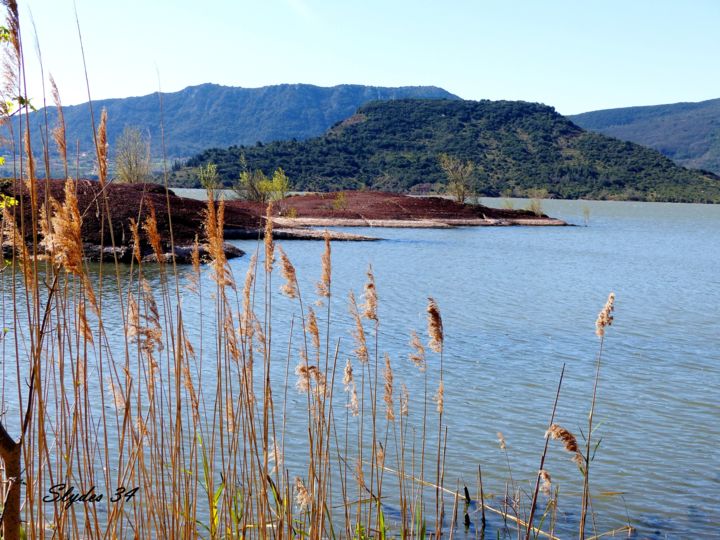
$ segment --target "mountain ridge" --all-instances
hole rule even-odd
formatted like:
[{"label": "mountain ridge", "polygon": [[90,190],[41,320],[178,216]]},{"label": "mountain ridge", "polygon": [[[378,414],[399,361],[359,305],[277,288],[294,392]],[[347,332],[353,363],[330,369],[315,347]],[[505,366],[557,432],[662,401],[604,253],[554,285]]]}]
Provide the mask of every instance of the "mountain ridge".
[{"label": "mountain ridge", "polygon": [[[273,85],[256,88],[246,88],[204,83],[184,88],[176,92],[155,93],[139,96],[98,100],[92,103],[96,124],[104,107],[108,113],[108,137],[111,157],[115,142],[125,126],[137,127],[150,136],[152,155],[159,159],[163,154],[160,142],[161,111],[159,95],[162,96],[163,124],[166,156],[171,160],[190,156],[209,147],[272,141],[278,139],[302,139],[321,134],[334,123],[348,116],[364,103],[371,100],[416,97],[440,99],[460,99],[453,94],[435,86],[384,87],[348,84],[325,87],[301,83]],[[89,103],[63,106],[69,148],[75,148],[75,140],[80,142],[80,152],[94,154]],[[29,115],[31,131],[37,139],[37,148],[41,147],[40,135],[44,120],[44,108]],[[47,108],[51,127],[56,124],[55,106]]]},{"label": "mountain ridge", "polygon": [[682,102],[658,105],[627,107],[593,111],[567,117],[585,129],[644,145],[659,151],[679,164],[684,166],[711,171],[720,175],[720,98],[697,102]]}]

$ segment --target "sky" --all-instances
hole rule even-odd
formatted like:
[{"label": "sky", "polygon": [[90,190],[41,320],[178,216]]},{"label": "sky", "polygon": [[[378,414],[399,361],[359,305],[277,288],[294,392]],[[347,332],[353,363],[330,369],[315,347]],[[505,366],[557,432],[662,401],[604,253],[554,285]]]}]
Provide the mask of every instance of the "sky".
[{"label": "sky", "polygon": [[230,86],[255,87],[285,83],[306,83],[324,86],[348,83],[384,86],[437,85],[465,99],[520,100],[548,104],[564,115],[601,109],[720,98],[720,38],[720,1],[716,0],[361,0],[19,0],[29,91],[35,105],[42,104],[42,78],[37,55],[38,44],[45,76],[52,73],[65,105],[88,101],[76,15],[82,36],[92,99],[117,98],[172,91],[208,82]]}]

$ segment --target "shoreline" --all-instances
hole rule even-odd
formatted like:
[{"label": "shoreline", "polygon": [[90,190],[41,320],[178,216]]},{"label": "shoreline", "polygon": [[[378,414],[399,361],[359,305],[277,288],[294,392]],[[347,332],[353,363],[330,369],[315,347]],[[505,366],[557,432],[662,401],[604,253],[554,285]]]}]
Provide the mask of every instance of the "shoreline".
[{"label": "shoreline", "polygon": [[300,218],[273,217],[273,223],[279,227],[297,228],[308,227],[336,227],[399,228],[419,228],[426,229],[435,228],[476,227],[499,226],[571,226],[566,222],[556,218],[515,218],[493,219],[489,218],[453,219],[371,219],[345,218]]},{"label": "shoreline", "polygon": [[[25,183],[15,182],[2,189],[3,194],[16,200],[20,206],[18,214],[39,216],[44,200],[48,201],[53,216],[62,209],[69,192],[80,223],[80,235],[87,260],[130,262],[133,256],[134,236],[138,237],[140,257],[148,263],[159,259],[183,264],[191,262],[193,247],[198,239],[201,259],[206,260],[211,256],[204,240],[208,205],[195,199],[178,196],[171,190],[157,184],[127,184],[107,183],[104,187],[96,182],[85,180],[70,181],[54,180],[34,182],[32,195]],[[342,231],[326,231],[322,229],[338,227],[428,229],[446,229],[459,227],[568,226],[565,221],[525,210],[501,209],[462,203],[444,198],[430,197],[421,198],[387,192],[346,191],[329,194],[292,195],[275,202],[271,208],[261,201],[225,201],[222,226],[225,240],[256,239],[263,237],[267,209],[271,209],[275,238],[285,240],[323,240],[327,234],[332,241],[376,241],[382,238]],[[242,251],[227,243],[222,247],[228,259],[244,256]],[[159,254],[147,235],[149,223],[161,248]],[[33,231],[26,227],[21,234],[28,243],[33,242]],[[12,251],[11,245],[3,245],[6,256]]]}]

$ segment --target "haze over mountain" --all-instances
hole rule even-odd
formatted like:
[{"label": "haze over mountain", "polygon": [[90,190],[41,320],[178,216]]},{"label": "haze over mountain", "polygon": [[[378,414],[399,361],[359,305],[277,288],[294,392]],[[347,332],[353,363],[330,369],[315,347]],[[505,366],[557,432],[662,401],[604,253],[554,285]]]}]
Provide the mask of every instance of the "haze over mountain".
[{"label": "haze over mountain", "polygon": [[696,103],[680,103],[652,106],[632,107],[594,111],[568,117],[583,128],[644,145],[657,150],[683,166],[707,170],[720,174],[720,98]]},{"label": "haze over mountain", "polygon": [[[165,144],[168,159],[188,157],[209,147],[265,142],[282,139],[301,139],[321,135],[334,123],[349,116],[361,105],[372,100],[387,100],[405,98],[427,98],[460,99],[443,89],[431,86],[418,86],[391,88],[347,84],[331,87],[322,87],[306,84],[286,84],[254,88],[229,87],[209,83],[190,87],[177,92],[161,94]],[[158,93],[145,96],[100,100],[93,103],[96,125],[103,107],[108,111],[108,137],[111,157],[116,138],[121,134],[125,126],[134,126],[147,133],[151,140],[151,154],[156,157],[162,157],[160,130],[161,122],[161,108]],[[73,151],[78,140],[81,152],[94,153],[90,105],[86,104],[63,107],[69,148]],[[37,138],[37,148],[41,147],[40,135],[44,121],[44,110],[31,114],[31,131]],[[48,114],[51,127],[56,123],[55,107],[49,107]]]},{"label": "haze over mountain", "polygon": [[438,163],[438,156],[443,153],[477,163],[476,181],[480,192],[487,195],[513,194],[523,195],[534,189],[547,189],[549,195],[564,198],[582,198],[720,202],[720,177],[680,167],[655,150],[583,130],[548,106],[525,102],[503,101],[396,100],[365,104],[352,116],[336,125],[323,136],[305,141],[284,141],[252,146],[236,146],[225,149],[210,149],[189,160],[187,166],[174,172],[172,181],[179,185],[197,185],[196,167],[211,162],[216,163],[222,179],[228,186],[238,180],[243,156],[249,169],[262,169],[267,175],[280,166],[286,171],[295,189],[323,191],[348,188],[366,188],[401,191],[417,188],[418,184],[441,184],[447,181]]}]

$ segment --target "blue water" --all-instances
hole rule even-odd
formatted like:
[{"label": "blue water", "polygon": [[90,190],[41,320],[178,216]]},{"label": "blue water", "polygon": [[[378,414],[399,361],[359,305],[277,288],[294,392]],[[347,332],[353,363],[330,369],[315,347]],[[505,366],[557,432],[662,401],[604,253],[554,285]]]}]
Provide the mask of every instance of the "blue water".
[{"label": "blue water", "polygon": [[[333,284],[331,347],[339,344],[336,398],[342,403],[341,369],[354,348],[346,294],[352,289],[360,299],[368,265],[373,266],[379,298],[379,354],[390,353],[397,387],[404,382],[411,393],[410,416],[418,441],[425,378],[408,361],[410,333],[413,329],[425,338],[427,296],[437,299],[445,328],[444,378],[445,382],[444,423],[449,428],[444,483],[451,491],[465,483],[474,497],[478,465],[482,465],[484,488],[490,504],[499,508],[509,478],[522,493],[531,493],[562,365],[567,366],[555,421],[580,437],[586,428],[599,340],[595,335],[595,319],[611,291],[617,295],[615,322],[607,331],[602,359],[593,441],[601,441],[591,468],[592,506],[596,517],[587,530],[598,534],[631,523],[640,538],[712,538],[720,525],[720,331],[720,206],[619,202],[544,201],[544,211],[580,226],[434,229],[346,229],[351,232],[384,238],[376,243],[335,242],[332,246]],[[558,442],[552,442],[545,465],[560,493],[556,529],[561,537],[576,536],[583,478]],[[299,315],[298,304],[277,292],[282,280],[277,269],[273,276],[273,371],[277,411],[281,410],[291,316]],[[306,397],[289,390],[284,452],[290,478],[303,474],[302,456],[306,455]],[[314,285],[319,278],[323,242],[314,241],[280,241],[296,268],[307,306],[315,300]],[[190,340],[198,340],[201,321],[212,334],[209,268],[204,270],[205,312],[201,319],[197,295],[183,293],[184,320]],[[105,277],[103,297],[110,352],[123,356],[123,331],[113,328],[114,277]],[[436,390],[440,357],[431,353],[427,373],[430,395]],[[229,262],[240,288],[250,256]],[[431,405],[428,444],[433,453],[437,438],[436,417]],[[295,326],[290,367],[291,387],[300,336]],[[207,360],[202,369],[212,396],[215,366]],[[17,406],[9,398],[7,423],[12,430]],[[257,241],[232,242],[249,253],[257,249]],[[14,370],[2,371],[12,397]],[[156,272],[147,267],[147,278],[153,287],[160,283]],[[7,287],[3,324],[11,327]],[[500,431],[507,441],[507,458],[496,440]],[[395,503],[389,495],[386,513],[391,520]],[[452,495],[445,499],[447,517],[452,512]],[[325,329],[324,309],[318,309],[321,328]],[[7,346],[4,366],[13,366]],[[202,356],[213,359],[211,344]],[[104,382],[91,391],[107,392]],[[471,510],[473,525],[480,518]]]},{"label": "blue water", "polygon": [[[368,263],[374,268],[380,300],[381,350],[390,353],[396,366],[396,379],[406,380],[411,390],[419,391],[421,380],[407,361],[409,334],[413,328],[424,335],[426,296],[434,296],[441,309],[445,331],[445,418],[449,431],[445,483],[454,490],[459,479],[473,487],[478,464],[483,465],[485,490],[502,497],[508,475],[505,457],[498,447],[496,432],[505,434],[514,483],[530,493],[562,364],[566,370],[556,421],[580,437],[586,426],[599,339],[595,335],[595,318],[612,290],[616,295],[616,318],[605,339],[593,440],[602,440],[590,470],[597,534],[630,523],[642,537],[710,537],[720,525],[720,450],[720,210],[719,206],[615,202],[544,201],[545,212],[582,226],[566,228],[462,228],[453,230],[355,229],[351,231],[384,238],[380,243],[333,243],[333,279],[344,290],[351,288],[360,295]],[[558,531],[575,531],[583,479],[558,442],[553,442],[545,466],[560,489]],[[283,242],[308,295],[320,273],[321,242]],[[342,362],[354,346],[344,327],[351,323],[342,317],[347,305],[344,292],[334,309],[340,320],[334,333],[341,338]],[[273,309],[293,311],[295,305],[279,297]],[[241,276],[249,262],[243,258],[231,264]],[[236,242],[242,248],[252,252],[255,242]],[[589,210],[589,226],[585,225],[584,207]]]}]

